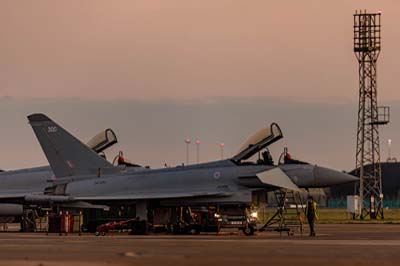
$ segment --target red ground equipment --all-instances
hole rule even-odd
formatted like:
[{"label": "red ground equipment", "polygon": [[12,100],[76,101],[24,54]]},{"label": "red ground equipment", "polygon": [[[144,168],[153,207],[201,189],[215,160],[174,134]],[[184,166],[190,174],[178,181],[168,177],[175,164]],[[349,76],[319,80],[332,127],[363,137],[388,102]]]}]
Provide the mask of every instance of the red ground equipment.
[{"label": "red ground equipment", "polygon": [[97,227],[95,234],[97,236],[101,235],[104,236],[110,231],[116,229],[121,226],[131,222],[136,221],[136,219],[135,219],[124,220],[126,221],[115,222],[115,221],[104,224],[101,225]]}]

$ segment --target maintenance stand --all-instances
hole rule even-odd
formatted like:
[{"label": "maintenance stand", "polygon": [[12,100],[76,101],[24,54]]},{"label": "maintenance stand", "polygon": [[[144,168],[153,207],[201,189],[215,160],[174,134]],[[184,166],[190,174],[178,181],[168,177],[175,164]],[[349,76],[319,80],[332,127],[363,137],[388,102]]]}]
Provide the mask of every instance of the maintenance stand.
[{"label": "maintenance stand", "polygon": [[301,214],[305,212],[304,211],[300,193],[301,192],[285,189],[274,190],[275,199],[277,204],[277,209],[274,215],[268,220],[264,226],[259,229],[259,231],[268,231],[287,232],[288,235],[294,235],[295,232],[303,233],[303,227],[302,218]]}]

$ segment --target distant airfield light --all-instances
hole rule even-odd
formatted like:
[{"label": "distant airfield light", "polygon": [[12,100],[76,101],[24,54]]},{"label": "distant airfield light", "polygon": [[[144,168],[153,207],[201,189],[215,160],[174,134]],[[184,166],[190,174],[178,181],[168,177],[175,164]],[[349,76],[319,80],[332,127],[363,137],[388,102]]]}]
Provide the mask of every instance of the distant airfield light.
[{"label": "distant airfield light", "polygon": [[393,163],[397,162],[397,158],[393,156],[392,158],[391,146],[392,144],[392,139],[388,139],[387,141],[388,147],[388,155],[387,162],[391,162]]}]

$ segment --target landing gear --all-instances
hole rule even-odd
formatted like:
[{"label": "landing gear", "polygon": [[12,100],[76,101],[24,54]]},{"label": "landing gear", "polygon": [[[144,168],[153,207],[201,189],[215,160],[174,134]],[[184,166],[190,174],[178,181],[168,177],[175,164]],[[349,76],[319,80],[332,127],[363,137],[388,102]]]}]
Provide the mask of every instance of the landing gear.
[{"label": "landing gear", "polygon": [[147,222],[148,221],[142,220],[144,221],[133,221],[132,224],[132,229],[130,233],[132,235],[147,235],[149,232],[149,226]]},{"label": "landing gear", "polygon": [[192,211],[190,207],[175,207],[171,209],[171,213],[170,220],[172,222],[171,226],[173,235],[174,234],[197,234],[201,231],[200,226],[195,220],[194,217],[195,214]]},{"label": "landing gear", "polygon": [[250,224],[245,224],[247,225],[243,228],[242,229],[243,233],[247,236],[253,236],[255,231],[255,230],[254,226]]},{"label": "landing gear", "polygon": [[35,223],[36,218],[38,218],[38,214],[37,214],[36,210],[32,209],[25,209],[23,212],[23,214],[21,222],[21,231],[24,232],[34,232],[36,228]]},{"label": "landing gear", "polygon": [[101,236],[99,235],[104,236],[105,236],[107,232],[103,231],[104,232],[100,232],[96,231],[95,234],[95,236]]},{"label": "landing gear", "polygon": [[182,235],[197,235],[202,232],[207,233],[220,233],[222,229],[226,230],[235,229],[243,232],[247,236],[253,236],[256,230],[256,217],[249,206],[237,205],[230,205],[220,206],[216,205],[210,206],[191,206],[169,207],[158,206],[150,202],[138,201],[136,205],[136,213],[132,215],[136,218],[118,222],[114,221],[97,226],[93,223],[89,223],[91,231],[97,235],[101,235],[102,232],[108,233],[108,231],[130,229],[130,235],[145,235],[151,233],[158,233],[162,232],[166,233]]},{"label": "landing gear", "polygon": [[132,221],[132,230],[130,234],[139,235],[144,235],[148,234],[149,229],[148,218],[148,208],[149,202],[144,200],[141,200],[136,202],[136,220]]}]

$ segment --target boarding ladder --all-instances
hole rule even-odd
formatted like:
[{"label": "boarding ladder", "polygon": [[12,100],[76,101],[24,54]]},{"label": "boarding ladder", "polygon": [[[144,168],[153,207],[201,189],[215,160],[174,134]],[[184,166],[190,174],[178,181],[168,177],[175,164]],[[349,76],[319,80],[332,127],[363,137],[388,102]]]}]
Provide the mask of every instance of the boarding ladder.
[{"label": "boarding ladder", "polygon": [[264,226],[259,229],[259,231],[276,231],[281,233],[286,231],[288,235],[294,235],[295,231],[301,234],[303,233],[303,223],[302,214],[304,211],[301,197],[300,192],[286,189],[281,189],[274,191],[277,207],[276,211],[272,217],[268,220]]}]

